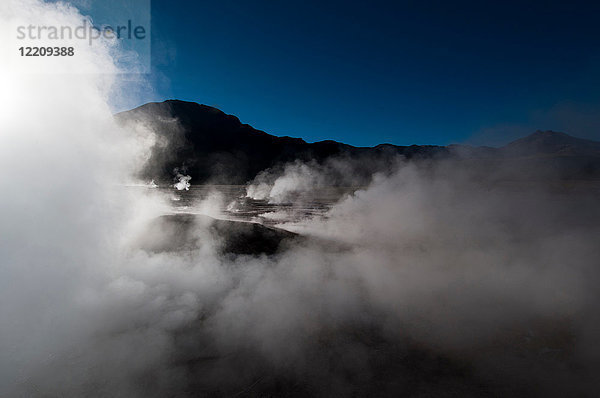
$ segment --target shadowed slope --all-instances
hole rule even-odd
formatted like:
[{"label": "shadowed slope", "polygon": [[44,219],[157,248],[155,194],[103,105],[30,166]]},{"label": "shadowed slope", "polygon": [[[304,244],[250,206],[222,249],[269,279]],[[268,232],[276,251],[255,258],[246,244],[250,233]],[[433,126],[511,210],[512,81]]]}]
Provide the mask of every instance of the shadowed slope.
[{"label": "shadowed slope", "polygon": [[514,172],[502,178],[517,179],[600,179],[600,142],[576,138],[563,133],[548,131],[538,131],[529,136],[512,142],[500,148],[453,145],[446,146],[426,145],[399,146],[388,144],[381,144],[374,147],[357,147],[329,140],[309,144],[300,138],[274,136],[241,123],[238,118],[206,105],[176,100],[170,100],[160,103],[148,103],[132,110],[120,113],[115,117],[122,123],[144,123],[157,133],[157,141],[141,174],[143,179],[170,182],[178,171],[192,176],[193,183],[244,184],[256,177],[261,171],[294,161],[323,163],[334,158],[346,163],[344,174],[352,176],[354,186],[368,183],[375,172],[388,172],[393,169],[399,159],[458,159],[467,160],[467,165],[481,170],[483,175],[494,175],[499,163],[514,163]]}]

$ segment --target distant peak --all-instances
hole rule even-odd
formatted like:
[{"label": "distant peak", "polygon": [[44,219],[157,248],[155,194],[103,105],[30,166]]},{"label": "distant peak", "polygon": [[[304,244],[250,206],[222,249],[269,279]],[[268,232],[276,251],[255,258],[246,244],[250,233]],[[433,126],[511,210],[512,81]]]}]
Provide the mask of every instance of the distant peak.
[{"label": "distant peak", "polygon": [[186,101],[175,99],[170,99],[162,102],[172,106],[186,108],[190,109],[197,108],[207,111],[218,113],[225,113],[219,109],[215,107],[190,101]]},{"label": "distant peak", "polygon": [[507,146],[519,145],[524,143],[543,142],[554,142],[556,141],[565,142],[573,140],[579,140],[578,138],[574,137],[562,132],[557,132],[550,130],[538,130],[533,133],[529,135],[511,142]]},{"label": "distant peak", "polygon": [[549,130],[544,131],[538,130],[530,135],[516,140],[503,147],[503,149],[514,155],[549,154],[561,154],[565,155],[584,154],[596,154],[600,148],[600,143],[594,141],[578,138],[562,132],[557,132]]},{"label": "distant peak", "polygon": [[544,130],[546,131],[541,130],[537,130],[528,137],[571,137],[571,136],[567,134],[562,132],[558,132],[550,130]]}]

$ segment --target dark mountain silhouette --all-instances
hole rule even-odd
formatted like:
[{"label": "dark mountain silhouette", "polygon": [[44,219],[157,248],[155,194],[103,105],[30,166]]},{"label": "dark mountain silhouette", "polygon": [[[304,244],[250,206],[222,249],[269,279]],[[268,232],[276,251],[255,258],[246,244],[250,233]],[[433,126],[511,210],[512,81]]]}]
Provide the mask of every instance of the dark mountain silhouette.
[{"label": "dark mountain silhouette", "polygon": [[555,155],[578,156],[600,156],[600,142],[577,138],[561,132],[545,131],[538,131],[528,136],[514,141],[502,148],[506,155],[517,156]]},{"label": "dark mountain silhouette", "polygon": [[158,135],[158,139],[140,177],[162,181],[171,181],[177,171],[191,175],[195,183],[207,183],[241,184],[253,179],[261,171],[294,161],[323,163],[331,159],[344,159],[350,166],[348,171],[358,180],[367,180],[374,172],[390,170],[400,157],[411,160],[454,158],[464,160],[469,166],[491,171],[508,158],[518,165],[517,169],[535,169],[534,177],[539,174],[545,177],[550,175],[562,178],[597,178],[600,174],[600,142],[580,139],[558,132],[540,131],[499,148],[452,145],[448,146],[426,145],[397,146],[385,143],[374,147],[356,147],[331,140],[309,143],[299,138],[274,136],[241,123],[237,117],[225,113],[213,107],[177,100],[170,100],[160,103],[148,103],[132,110],[117,114],[116,118],[122,123],[140,123],[150,126]]}]

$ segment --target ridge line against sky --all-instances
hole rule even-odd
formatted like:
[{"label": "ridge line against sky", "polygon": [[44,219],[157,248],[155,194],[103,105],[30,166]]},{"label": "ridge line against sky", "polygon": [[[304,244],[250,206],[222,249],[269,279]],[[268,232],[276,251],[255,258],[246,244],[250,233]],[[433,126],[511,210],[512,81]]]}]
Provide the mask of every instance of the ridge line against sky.
[{"label": "ridge line against sky", "polygon": [[335,142],[360,148],[372,148],[383,145],[391,145],[408,147],[411,146],[437,146],[444,147],[465,145],[468,146],[494,148],[499,149],[515,142],[516,141],[530,138],[540,134],[547,136],[549,133],[557,137],[568,137],[571,139],[600,143],[600,141],[592,139],[580,137],[559,131],[547,130],[538,129],[534,131],[527,131],[524,135],[511,139],[507,142],[499,145],[476,145],[456,143],[442,144],[433,143],[400,145],[383,142],[368,146],[360,146],[349,144],[345,142],[332,140],[327,138],[316,141],[307,141],[300,137],[284,135],[277,135],[265,130],[259,129],[254,126],[239,119],[236,115],[228,113],[216,107],[209,105],[196,102],[171,98],[163,101],[154,101],[136,106],[136,107],[115,113],[115,116],[139,109],[151,104],[184,103],[197,105],[200,107],[206,107],[214,109],[222,114],[226,117],[231,116],[237,119],[244,126],[248,126],[252,129],[259,132],[265,133],[271,136],[297,139],[301,139],[307,143],[330,142]]},{"label": "ridge line against sky", "polygon": [[151,89],[143,93],[139,104],[128,104],[130,108],[149,102],[175,98],[214,106],[256,128],[275,135],[300,137],[309,142],[330,139],[358,146],[371,146],[384,142],[398,145],[468,143],[476,145],[501,145],[537,130],[563,131],[577,137],[599,140],[600,126],[600,24],[596,23],[600,3],[582,2],[510,2],[494,3],[469,1],[447,2],[376,2],[334,1],[273,2],[269,1],[175,2],[152,0],[152,73],[149,77]]}]

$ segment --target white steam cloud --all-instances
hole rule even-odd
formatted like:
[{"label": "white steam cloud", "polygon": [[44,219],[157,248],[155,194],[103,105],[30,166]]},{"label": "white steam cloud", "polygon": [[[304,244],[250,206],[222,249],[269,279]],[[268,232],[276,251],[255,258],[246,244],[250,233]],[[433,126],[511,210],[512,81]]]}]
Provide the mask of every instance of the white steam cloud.
[{"label": "white steam cloud", "polygon": [[266,200],[270,203],[278,204],[296,200],[300,194],[308,192],[318,186],[322,186],[325,181],[323,175],[316,170],[316,166],[307,164],[297,161],[297,162],[286,164],[282,173],[274,173],[270,170],[263,171],[258,175],[252,183],[248,185],[246,196],[253,199]]},{"label": "white steam cloud", "polygon": [[176,178],[178,181],[175,185],[174,183],[174,188],[175,188],[180,191],[184,190],[188,191],[191,186],[190,182],[192,178],[192,177],[188,175],[184,175],[180,173],[177,173]]}]

